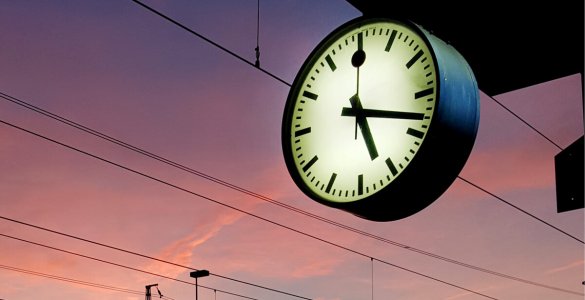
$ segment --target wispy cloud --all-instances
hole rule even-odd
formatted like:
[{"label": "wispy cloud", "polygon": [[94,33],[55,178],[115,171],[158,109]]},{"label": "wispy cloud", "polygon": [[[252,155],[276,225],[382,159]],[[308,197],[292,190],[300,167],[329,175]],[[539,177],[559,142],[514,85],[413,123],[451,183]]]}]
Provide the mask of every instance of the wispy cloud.
[{"label": "wispy cloud", "polygon": [[[220,214],[217,218],[212,219],[210,223],[198,225],[189,235],[175,241],[163,249],[156,257],[168,261],[178,264],[189,266],[193,263],[193,258],[195,250],[213,238],[225,227],[237,222],[242,216],[242,214],[231,212]],[[167,264],[163,265],[159,263],[152,263],[148,268],[150,271],[164,274],[168,276],[174,277],[184,272],[186,270],[176,267]]]},{"label": "wispy cloud", "polygon": [[585,263],[585,261],[583,260],[579,260],[560,267],[554,268],[546,271],[545,273],[548,274],[552,274],[561,272],[574,268],[583,266]]}]

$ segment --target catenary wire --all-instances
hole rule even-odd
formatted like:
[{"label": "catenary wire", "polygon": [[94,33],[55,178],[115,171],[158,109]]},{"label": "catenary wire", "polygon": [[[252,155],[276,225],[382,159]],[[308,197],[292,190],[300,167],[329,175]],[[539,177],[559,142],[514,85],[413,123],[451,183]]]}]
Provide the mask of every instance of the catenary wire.
[{"label": "catenary wire", "polygon": [[[115,144],[166,164],[229,188],[259,199],[323,222],[355,233],[364,236],[398,247],[417,253],[467,268],[504,278],[532,285],[556,290],[557,288],[491,270],[466,263],[442,256],[397,242],[363,231],[352,227],[311,213],[268,197],[248,190],[178,163],[122,141],[100,132],[45,110],[15,97],[0,92],[0,97],[15,104],[19,105],[77,129]],[[464,178],[458,177],[463,181],[532,217],[570,237],[582,243],[582,241],[566,232],[531,214],[477,185]],[[215,273],[216,276],[231,280],[237,280],[224,277]],[[261,288],[265,287],[254,285]]]},{"label": "catenary wire", "polygon": [[527,215],[528,215],[535,219],[565,235],[585,245],[585,242],[582,240],[553,225],[538,217],[515,205],[494,194],[462,177],[458,176],[459,179],[476,188],[491,196],[508,205]]},{"label": "catenary wire", "polygon": [[[146,5],[138,1],[134,1],[147,9],[199,37],[211,44],[229,53],[239,59],[251,65],[252,64],[240,56],[232,52],[218,44],[203,36]],[[404,245],[383,239],[379,239],[403,248],[411,250],[425,255],[429,254],[433,257],[458,264],[462,266],[471,267],[476,270],[485,271],[491,274],[504,277],[515,280],[519,279],[507,275],[462,263],[446,258],[434,255],[430,253]],[[531,214],[513,205],[508,202],[463,178],[459,177],[462,180],[508,204],[526,214],[582,243],[579,239]],[[253,196],[261,198],[267,198],[220,180],[194,170],[190,169],[191,172],[196,172],[198,175],[223,185]],[[338,223],[331,222],[318,216],[312,215],[276,201],[273,203],[321,220],[334,225],[362,234],[364,233]],[[561,149],[558,145],[537,130],[506,107],[492,97],[492,99],[546,139],[556,146]],[[146,155],[153,157],[151,153],[146,152],[140,149],[122,142],[125,146],[129,146],[133,149]],[[291,85],[272,74],[269,74],[278,80],[290,86]],[[175,163],[164,159],[174,165],[184,167]],[[530,283],[530,282],[520,279],[519,281]],[[119,142],[118,140],[110,140],[112,141]],[[262,70],[266,73],[268,71]],[[106,136],[106,139],[110,138]],[[377,238],[375,236],[370,237]],[[273,201],[272,199],[267,199]]]},{"label": "catenary wire", "polygon": [[[191,29],[175,20],[165,15],[153,8],[137,0],[131,0],[134,2],[165,19],[170,22],[191,33],[218,48],[228,53],[246,63],[250,65],[254,66],[254,64],[224,47],[216,43]],[[494,101],[536,132],[551,143],[558,148],[562,150],[562,148],[531,125],[494,98],[490,96]],[[290,87],[291,84],[271,73],[266,70],[258,68],[263,72],[284,84]],[[575,237],[570,235],[563,231],[559,231],[562,233],[569,236],[574,239],[582,243],[584,242]],[[530,214],[525,211],[520,209],[520,211],[524,213],[529,216],[534,218],[534,215]],[[556,227],[552,226],[550,227],[556,230],[560,230]],[[542,220],[538,218],[535,219],[542,222]],[[544,224],[550,225],[550,224],[544,221]],[[517,209],[519,208],[515,206],[510,206]],[[499,201],[502,198],[496,197]],[[479,190],[485,191],[483,188]],[[474,184],[473,186],[478,186]]]},{"label": "catenary wire", "polygon": [[[191,33],[223,51],[235,57],[249,65],[254,66],[254,64],[242,57],[222,46],[216,43],[202,35],[175,20],[170,17],[163,14],[159,11],[137,0],[130,0],[136,3],[155,14],[163,18],[181,28]],[[559,149],[563,151],[563,148],[549,138],[507,107],[497,100],[492,96],[489,95],[487,96],[507,111],[541,136]],[[264,69],[260,69],[261,71],[280,82],[290,87],[291,84],[282,79],[270,72]]]},{"label": "catenary wire", "polygon": [[[232,184],[180,164],[137,147],[65,118],[47,111],[15,97],[0,92],[0,97],[6,100],[34,111],[48,117],[80,130],[118,145],[164,163],[219,184],[232,189],[290,210],[346,230],[386,243],[420,254],[464,267],[496,276],[536,286],[557,290],[558,288],[520,278],[469,264],[452,259],[406,245],[339,223],[286,204],[262,195],[253,192]],[[514,206],[508,202],[461,177],[460,179],[506,203],[512,206]],[[567,233],[543,221],[541,221],[566,234]],[[216,276],[224,278],[223,276],[215,274]],[[225,278],[232,280],[236,279]],[[257,286],[263,288],[265,287]]]},{"label": "catenary wire", "polygon": [[[481,296],[491,299],[497,299],[492,297],[470,289],[439,279],[435,277],[418,272],[405,267],[400,266],[381,259],[375,258],[362,252],[341,245],[293,228],[242,209],[233,206],[214,199],[155,177],[120,164],[90,153],[29,130],[0,119],[0,123],[19,130],[77,152],[91,157],[114,166],[143,177],[200,198],[239,212],[255,218],[308,237],[337,248],[368,258],[372,258],[377,261],[384,264],[438,282]],[[566,292],[573,293],[571,290]]]},{"label": "catenary wire", "polygon": [[[417,249],[390,241],[386,241],[397,246],[440,259],[481,271],[486,271],[491,274],[504,277],[511,279],[520,281],[531,284],[535,284],[532,282],[520,279],[496,272],[491,271],[463,263],[457,262],[457,261],[439,256]],[[555,227],[548,223],[524,211],[489,192],[463,178],[459,178],[464,181],[485,192],[493,196],[517,209],[546,224],[582,243],[582,241]],[[193,34],[197,35],[201,38],[242,60],[251,65],[252,64],[239,56],[202,36],[192,31]],[[496,101],[499,104],[526,124],[560,149],[560,147],[545,136],[525,121],[519,117],[500,103]],[[153,11],[162,17],[191,32],[191,30],[181,25],[167,17],[155,11]],[[289,86],[291,85],[278,78],[274,78]],[[264,70],[262,71],[273,77],[276,77]],[[540,286],[548,287],[537,283],[536,284]],[[145,8],[152,10],[149,6]],[[142,3],[136,2],[144,6]],[[373,236],[371,237],[375,238],[377,237]]]},{"label": "catenary wire", "polygon": [[[137,295],[144,295],[144,292],[123,288],[107,285],[101,284],[70,278],[49,274],[15,267],[3,265],[0,265],[0,269],[8,270],[24,274],[37,276],[75,284],[92,287],[108,290],[127,293]],[[162,299],[175,300],[172,298],[164,295],[161,297],[157,297]]]},{"label": "catenary wire", "polygon": [[489,98],[501,107],[523,123],[535,132],[555,146],[560,150],[564,149],[561,147],[541,132],[514,112],[499,101],[492,96],[488,95]]},{"label": "catenary wire", "polygon": [[[91,260],[134,271],[170,280],[190,285],[195,286],[195,283],[190,282],[186,281],[160,274],[132,267],[98,258],[63,249],[32,241],[1,233],[0,232],[0,236],[7,238],[34,245],[45,248],[75,256],[80,257]],[[204,285],[198,284],[198,288],[199,287],[209,290],[216,290],[222,293],[242,298],[254,300],[258,300],[258,299],[230,292],[223,290],[212,288]]]},{"label": "catenary wire", "polygon": [[[10,96],[0,92],[0,98],[2,98],[30,109],[83,131],[106,140],[154,159],[178,168],[194,174],[201,177],[225,186],[245,193],[246,191],[243,189],[205,174],[181,165],[131,145],[76,123],[46,111]],[[297,297],[303,299],[307,299],[307,298],[290,293],[274,289],[260,285],[232,278],[218,274],[212,274],[214,276],[240,283],[275,292],[290,296]]]},{"label": "catenary wire", "polygon": [[[148,178],[170,186],[184,191],[196,196],[206,199],[213,202],[236,210],[274,224],[296,232],[313,238],[329,244],[363,256],[368,257],[367,255],[345,247],[333,243],[305,233],[258,216],[225,204],[220,202],[169,183],[145,174],[123,166],[94,155],[43,136],[14,125],[0,120],[0,122],[42,138],[87,155],[122,168],[128,171],[144,176]],[[474,269],[486,272],[491,274],[526,283],[559,291],[571,293],[575,293],[575,292],[550,286],[525,280],[500,273],[484,269],[442,257],[417,249],[406,246],[403,247],[410,249],[419,253],[427,255]],[[374,259],[382,263],[408,271],[410,270],[379,259]],[[426,277],[426,275],[414,272],[416,274],[421,275]],[[217,276],[224,278],[220,275],[214,274]],[[449,283],[441,281],[441,282],[449,284]],[[3,217],[1,218],[8,219]]]},{"label": "catenary wire", "polygon": [[208,38],[169,17],[164,14],[145,4],[140,1],[136,0],[130,0],[155,14],[183,29],[200,38],[210,44],[218,48],[234,57],[243,62],[261,71],[267,75],[280,82],[286,85],[291,86],[288,82],[273,74],[264,69],[255,66],[255,64],[249,61],[241,56],[230,50],[222,46]]}]

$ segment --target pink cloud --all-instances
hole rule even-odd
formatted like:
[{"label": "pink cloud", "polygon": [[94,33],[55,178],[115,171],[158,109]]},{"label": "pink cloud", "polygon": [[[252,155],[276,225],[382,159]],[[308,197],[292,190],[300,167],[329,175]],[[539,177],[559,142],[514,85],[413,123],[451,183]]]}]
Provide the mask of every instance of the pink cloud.
[{"label": "pink cloud", "polygon": [[544,273],[548,274],[552,274],[561,272],[572,269],[578,267],[582,267],[585,263],[585,261],[584,260],[580,260],[578,261],[572,262],[564,266],[559,267],[548,270]]},{"label": "pink cloud", "polygon": [[[211,240],[225,227],[237,222],[243,215],[239,213],[230,211],[226,213],[217,214],[215,219],[211,219],[208,223],[199,224],[191,233],[184,237],[171,243],[158,253],[155,257],[167,261],[187,266],[195,265],[194,253],[198,251],[198,248]],[[157,262],[154,262],[146,268],[150,271],[155,273],[164,274],[171,277],[175,277],[185,272],[183,268]]]}]

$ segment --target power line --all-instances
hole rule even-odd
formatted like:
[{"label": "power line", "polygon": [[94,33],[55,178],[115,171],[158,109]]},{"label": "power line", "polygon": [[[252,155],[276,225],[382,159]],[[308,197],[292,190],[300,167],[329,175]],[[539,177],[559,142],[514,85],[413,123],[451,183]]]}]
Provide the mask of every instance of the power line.
[{"label": "power line", "polygon": [[[174,278],[164,275],[120,264],[86,255],[71,251],[62,249],[55,247],[39,243],[24,239],[1,233],[0,232],[0,236],[1,236],[26,243],[61,252],[76,256],[95,261],[130,270],[154,276],[190,285],[195,286],[194,283]],[[215,290],[225,294],[236,296],[242,298],[254,300],[258,300],[258,299],[234,293],[229,292],[222,290],[209,287],[199,284],[198,287],[210,290]]]},{"label": "power line", "polygon": [[519,120],[538,134],[545,139],[555,146],[560,150],[564,149],[561,147],[541,132],[522,118],[517,114],[515,113],[492,96],[487,96],[500,106]]},{"label": "power line", "polygon": [[[354,232],[360,234],[409,250],[425,255],[436,258],[490,274],[539,286],[551,288],[551,287],[519,278],[496,272],[485,269],[440,256],[418,249],[397,243],[353,228],[309,213],[268,198],[268,199],[281,204],[275,204],[292,210],[320,220],[325,222]],[[192,30],[157,11],[149,7],[138,1],[132,0],[135,2],[156,14],[166,19],[170,22],[188,31],[202,39],[226,52],[250,65],[254,65],[240,56]],[[539,218],[513,205],[465,179],[460,178],[475,187],[489,194],[532,217],[582,243],[582,241],[559,229]],[[197,176],[201,176],[215,182],[241,191],[255,197],[264,197],[215,178],[202,173]],[[560,147],[529,124],[500,103],[494,99],[499,104],[531,128],[560,149]],[[289,86],[290,84],[270,73],[265,70],[261,70],[265,73],[279,81]],[[193,170],[191,171],[198,172]]]},{"label": "power line", "polygon": [[[136,3],[155,14],[163,18],[177,26],[202,39],[210,44],[231,55],[251,66],[254,66],[254,64],[242,57],[204,36],[200,34],[168,16],[165,15],[159,11],[137,0],[131,0]],[[493,97],[488,95],[491,99],[507,111],[526,125],[544,138],[559,149],[562,150],[564,149],[561,147],[537,129],[522,118],[500,102]],[[290,87],[292,85],[275,75],[264,69],[258,68],[259,69],[266,74],[272,77],[278,81]]]},{"label": "power line", "polygon": [[[144,292],[123,288],[101,284],[69,278],[45,273],[38,272],[30,270],[13,267],[4,265],[0,265],[0,269],[8,270],[24,274],[32,275],[61,281],[80,285],[98,288],[108,290],[127,293],[137,295],[144,295]],[[173,298],[164,295],[161,297],[162,299],[175,300]]]},{"label": "power line", "polygon": [[494,194],[479,186],[460,176],[458,176],[459,179],[480,190],[491,196],[508,205],[527,215],[544,224],[573,239],[581,243],[584,243],[584,241],[551,224],[540,218],[513,204]]},{"label": "power line", "polygon": [[[239,212],[258,219],[311,238],[341,249],[367,258],[374,259],[384,264],[433,280],[465,291],[491,299],[497,299],[473,290],[454,284],[448,282],[395,264],[389,262],[381,259],[374,258],[371,256],[358,251],[315,236],[293,228],[238,208],[187,189],[147,174],[133,169],[98,156],[50,138],[2,120],[0,122],[8,126],[25,132],[77,152],[94,158],[101,161],[157,182],[167,186],[209,201],[225,207],[230,208]],[[575,292],[567,291],[573,293]]]},{"label": "power line", "polygon": [[[198,176],[227,187],[253,196],[255,195],[259,195],[247,190],[206,174],[177,163],[170,160],[124,142],[75,122],[52,113],[4,93],[0,92],[0,97],[11,102],[29,109],[65,124],[90,134],[146,156],[174,167]],[[211,274],[217,277],[248,285],[278,293],[303,299],[308,299],[308,298],[290,293],[270,288],[260,285],[251,283],[217,274]],[[84,154],[96,157],[87,153],[81,152]],[[74,149],[62,144],[61,145],[71,149]],[[186,267],[187,268],[195,270],[194,268]]]},{"label": "power line", "polygon": [[132,1],[146,9],[179,27],[185,30],[203,40],[208,43],[218,48],[234,57],[243,62],[259,70],[268,75],[274,79],[286,85],[291,86],[288,82],[262,68],[258,64],[258,67],[255,66],[255,63],[253,63],[232,51],[224,47],[208,38],[184,25],[149,6],[137,0],[132,0]]},{"label": "power line", "polygon": [[[41,230],[74,239],[88,243],[133,255],[163,263],[187,269],[193,271],[197,271],[198,269],[184,265],[179,264],[147,255],[125,249],[83,238],[73,235],[50,229],[36,225],[13,219],[2,216],[0,216],[0,219]],[[303,299],[311,300],[312,299],[274,289],[251,283],[236,279],[210,272],[210,275],[220,278],[225,279],[244,284],[274,292],[280,293],[285,295]]]},{"label": "power line", "polygon": [[[68,119],[45,110],[15,97],[0,92],[0,97],[8,101],[31,110],[62,123],[125,148],[184,171],[237,191],[256,198],[295,212],[300,214],[354,233],[407,250],[477,271],[536,286],[557,290],[557,288],[491,270],[462,262],[413,247],[372,234],[352,227],[311,213],[246,189],[201,172],[130,144]],[[460,179],[475,187],[489,194],[503,202],[548,225],[568,236],[581,242],[580,240],[517,207],[464,178],[460,177]]]},{"label": "power line", "polygon": [[[253,66],[255,65],[245,59],[224,47],[214,42],[177,21],[174,20],[151,7],[144,4],[136,0],[131,0],[152,12],[162,17],[168,21],[191,33],[200,38],[222,50],[243,61],[249,65]],[[560,146],[555,143],[549,138],[539,131],[534,127],[520,117],[494,98],[490,96],[494,101],[505,109],[525,124],[532,129],[559,149],[563,150]],[[540,219],[515,206],[511,205],[511,207],[515,208],[526,214],[547,225],[556,230],[560,230],[559,229]],[[286,85],[290,87],[292,85],[287,82],[267,71],[263,69],[259,69],[262,71],[277,80]],[[582,243],[584,242],[576,238],[563,231],[560,231],[564,234],[568,235],[572,238]],[[485,189],[479,188],[476,184],[471,184],[479,189],[485,192]]]},{"label": "power line", "polygon": [[[469,264],[412,247],[378,236],[372,234],[313,214],[262,195],[253,192],[211,176],[167,159],[104,134],[100,132],[47,111],[12,96],[0,92],[0,97],[11,102],[29,109],[53,119],[113,143],[182,170],[235,190],[282,207],[301,214],[355,233],[411,251],[447,262],[478,271],[508,279],[550,289],[558,290],[558,288],[527,280]],[[510,205],[510,203],[463,178],[459,178],[479,189]],[[559,229],[547,223],[554,228]]]}]

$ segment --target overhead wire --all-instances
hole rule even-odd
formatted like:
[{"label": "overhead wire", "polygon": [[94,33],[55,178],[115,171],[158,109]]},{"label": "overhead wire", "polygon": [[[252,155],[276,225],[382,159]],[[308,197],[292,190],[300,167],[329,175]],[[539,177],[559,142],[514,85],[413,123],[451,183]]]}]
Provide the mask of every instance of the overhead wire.
[{"label": "overhead wire", "polygon": [[[19,130],[77,152],[91,157],[114,166],[143,177],[200,198],[237,211],[260,220],[270,223],[277,226],[297,233],[343,250],[368,258],[373,258],[373,257],[364,253],[330,241],[277,222],[263,217],[245,210],[230,205],[209,197],[155,177],[112,161],[53,139],[3,120],[0,120],[0,123]],[[421,273],[378,258],[374,258],[378,262],[403,270],[410,273],[466,291],[471,293],[491,299],[497,299],[487,295],[437,278],[432,276]],[[574,293],[572,291],[567,292]]]},{"label": "overhead wire", "polygon": [[[205,196],[193,192],[156,178],[105,159],[76,148],[38,134],[4,121],[0,120],[0,122],[10,126],[24,131],[49,141],[53,142],[70,149],[108,163],[134,173],[156,181],[191,194],[238,211],[290,230],[294,231],[300,234],[308,236],[326,243],[366,257],[371,257],[362,253],[328,241],[292,228],[245,211],[223,203]],[[563,289],[530,281],[500,273],[456,261],[414,248],[407,246],[403,246],[416,252],[473,269],[491,274],[537,286],[564,292],[575,293],[572,291]],[[424,276],[424,274],[420,274],[408,269],[396,265],[377,258],[371,258],[383,263],[392,266]],[[213,274],[216,276],[241,282],[232,278],[228,278],[217,274]],[[16,221],[14,220],[0,216],[0,218],[7,220]],[[161,261],[161,260],[149,257],[149,258]],[[186,266],[180,266],[182,267],[191,268]],[[133,254],[137,254],[135,251]],[[268,289],[270,288],[262,287]]]},{"label": "overhead wire", "polygon": [[[232,55],[233,56],[246,63],[253,66],[254,64],[240,56],[220,45],[212,41],[208,38],[182,24],[168,16],[165,15],[153,8],[137,0],[130,0],[136,3],[157,15],[202,39],[207,42]],[[493,100],[524,123],[534,130],[543,137],[557,147],[562,150],[562,148],[531,125],[510,110],[498,101],[492,97]],[[292,85],[272,73],[271,73],[266,70],[258,68],[263,72],[284,84],[290,87]],[[571,235],[564,231],[560,230],[560,232],[571,237],[571,238],[583,243],[583,241]],[[528,213],[524,210],[518,210],[529,216],[534,218],[534,215]],[[558,231],[559,231],[559,228],[552,226],[550,227]],[[517,208],[518,207],[513,205],[509,207]],[[543,222],[538,217],[536,220]],[[551,223],[544,222],[544,224],[548,225]],[[499,201],[502,198],[496,197]],[[478,187],[475,183],[473,186]],[[484,189],[480,189],[481,191],[486,190]],[[468,179],[464,181],[469,182]]]},{"label": "overhead wire", "polygon": [[523,213],[544,224],[573,239],[585,245],[585,242],[582,240],[557,227],[546,221],[532,214],[516,205],[512,204],[511,202],[507,201],[472,182],[460,176],[458,176],[459,179],[476,188],[491,196]]},{"label": "overhead wire", "polygon": [[[144,292],[123,288],[107,285],[75,279],[44,273],[25,269],[4,265],[0,265],[0,269],[12,271],[24,274],[32,275],[65,282],[70,283],[86,286],[108,290],[132,294],[137,295],[144,295]],[[160,299],[174,300],[173,298],[163,295]]]},{"label": "overhead wire", "polygon": [[[54,114],[16,98],[0,92],[0,97],[9,101],[20,105],[58,121],[78,129],[95,136],[111,142],[131,150],[167,164],[191,173],[201,177],[233,189],[245,192],[245,190],[213,177],[189,168],[149,152],[109,136],[97,131]],[[287,292],[274,289],[264,286],[232,278],[218,274],[213,274],[214,276],[240,283],[275,292],[290,296],[306,299],[308,298]]]},{"label": "overhead wire", "polygon": [[193,30],[169,17],[157,10],[137,0],[130,0],[146,9],[179,27],[200,38],[206,42],[218,48],[234,57],[243,62],[261,71],[267,75],[280,82],[286,85],[291,86],[289,83],[274,74],[269,72],[266,70],[261,68],[260,66],[256,67],[255,64],[249,61],[241,56],[230,50],[222,46],[201,34]]},{"label": "overhead wire", "polygon": [[[311,213],[283,203],[265,196],[248,190],[204,173],[185,166],[132,145],[62,117],[52,113],[4,93],[0,92],[0,96],[6,100],[25,107],[36,112],[98,137],[177,168],[229,188],[271,203],[298,213],[358,234],[411,251],[415,252],[471,269],[505,278],[539,286],[545,287],[545,285],[476,266],[438,255],[381,237],[369,233],[334,221]],[[460,176],[457,177],[465,182],[505,203],[531,217],[579,242],[583,243],[583,241],[571,235],[565,231],[518,207],[490,192],[476,184]],[[524,123],[535,130],[542,136],[558,147],[554,142],[538,131],[532,126],[494,99],[496,102],[516,116]],[[225,51],[226,49],[208,39],[193,31],[193,33],[214,45]],[[144,6],[150,10],[170,20],[170,18],[161,14],[150,7]],[[176,24],[183,28],[187,26]],[[243,60],[243,57],[235,56]],[[177,23],[174,19],[172,23]]]},{"label": "overhead wire", "polygon": [[519,120],[531,129],[549,142],[560,150],[563,150],[563,148],[549,138],[540,131],[533,126],[521,117],[495,98],[495,97],[488,95],[488,97],[502,108]]},{"label": "overhead wire", "polygon": [[[90,256],[67,250],[55,247],[40,243],[35,242],[25,239],[16,237],[11,235],[0,233],[0,236],[22,242],[56,251],[83,258],[114,266],[121,268],[146,274],[190,285],[195,286],[195,283],[190,282],[164,275],[153,272],[132,267],[102,259]],[[204,285],[199,284],[196,286],[209,290],[216,290],[222,293],[246,299],[257,300],[258,299],[227,291],[209,287]]]},{"label": "overhead wire", "polygon": [[[311,213],[290,205],[281,202],[230,183],[196,170],[130,144],[68,119],[45,110],[15,97],[0,92],[0,98],[24,107],[50,118],[110,142],[166,164],[234,190],[292,211],[300,214],[354,233],[413,252],[460,266],[488,274],[532,285],[550,289],[557,290],[558,288],[495,271],[463,262],[454,259],[439,255],[366,232],[344,224]],[[514,205],[507,201],[463,178],[460,179],[477,188],[510,205]],[[218,274],[213,275],[238,282],[240,280],[224,277]],[[260,288],[269,289],[261,286],[250,283],[246,283]]]},{"label": "overhead wire", "polygon": [[257,10],[256,35],[256,44],[255,53],[256,59],[255,64],[254,64],[256,68],[259,68],[260,66],[260,59],[259,61],[260,55],[259,39],[260,31],[260,0],[257,0]]},{"label": "overhead wire", "polygon": [[[542,287],[555,289],[557,288],[509,275],[462,262],[453,259],[438,255],[384,238],[311,213],[251,191],[196,170],[142,149],[83,125],[45,110],[22,100],[4,93],[0,91],[0,97],[8,101],[24,107],[72,127],[128,149],[174,167],[232,189],[262,200],[329,224],[385,243],[444,261],[485,273],[520,282]],[[514,205],[498,196],[459,176],[460,179],[509,205],[514,206]],[[517,207],[516,208],[565,234],[578,241],[583,242],[560,229],[535,216]],[[226,279],[238,281],[232,278],[224,278]],[[257,285],[256,286],[262,288],[271,289]],[[245,283],[248,284],[255,285],[250,283]]]},{"label": "overhead wire", "polygon": [[[550,286],[543,285],[504,274],[466,264],[421,250],[375,236],[359,230],[354,229],[345,225],[341,224],[314,215],[312,216],[325,222],[336,226],[386,242],[390,244],[433,257],[484,272],[514,280],[549,288]],[[254,65],[238,55],[219,45],[179,23],[138,1],[133,1],[182,28],[196,35],[211,44],[227,52],[251,65]],[[517,207],[495,195],[463,178],[459,177],[460,179],[506,203],[532,217],[582,243],[584,242],[557,228],[543,220]],[[202,173],[199,176],[215,182],[232,188],[256,197],[264,197],[231,184]],[[537,130],[510,110],[494,99],[499,104],[557,147],[563,149]],[[290,86],[290,84],[272,74],[265,70],[261,70],[265,73],[285,84]],[[305,212],[282,203],[281,207],[290,207],[290,209],[299,213],[305,214]],[[147,151],[142,154],[149,156]],[[136,149],[139,153],[141,149],[137,148]],[[308,213],[307,216],[313,215]],[[192,171],[197,172],[197,171],[191,169]],[[129,145],[131,147],[136,147]]]}]

